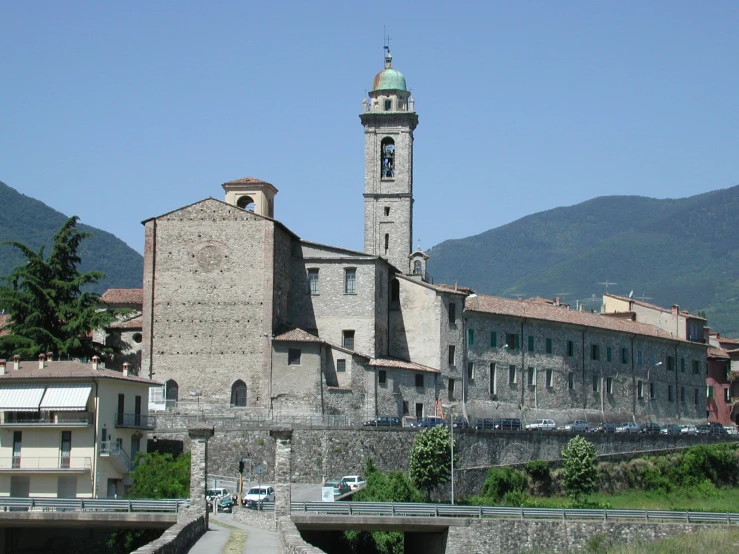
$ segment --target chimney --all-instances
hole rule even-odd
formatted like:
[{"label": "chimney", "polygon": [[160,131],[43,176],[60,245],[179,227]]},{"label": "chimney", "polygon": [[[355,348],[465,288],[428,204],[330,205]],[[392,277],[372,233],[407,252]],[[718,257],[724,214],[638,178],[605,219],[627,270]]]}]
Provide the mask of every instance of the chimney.
[{"label": "chimney", "polygon": [[97,371],[99,368],[99,360],[98,356],[93,356],[92,359],[92,369],[93,371]]},{"label": "chimney", "polygon": [[6,361],[4,360],[0,360],[0,375],[5,375],[6,373]]},{"label": "chimney", "polygon": [[125,377],[129,376],[129,372],[130,364],[127,362],[126,361],[123,365],[123,374]]},{"label": "chimney", "polygon": [[555,297],[555,303],[554,301],[555,306],[559,306],[560,304],[560,297]]},{"label": "chimney", "polygon": [[44,369],[45,365],[45,354],[41,353],[38,357],[39,361],[39,369]]},{"label": "chimney", "polygon": [[14,370],[17,371],[19,370],[20,357],[19,355],[15,355],[13,356],[14,366]]},{"label": "chimney", "polygon": [[679,314],[679,305],[673,305],[672,308],[672,313],[675,317],[676,316]]},{"label": "chimney", "polygon": [[49,362],[53,361],[53,352],[47,352],[46,355],[47,361]]}]

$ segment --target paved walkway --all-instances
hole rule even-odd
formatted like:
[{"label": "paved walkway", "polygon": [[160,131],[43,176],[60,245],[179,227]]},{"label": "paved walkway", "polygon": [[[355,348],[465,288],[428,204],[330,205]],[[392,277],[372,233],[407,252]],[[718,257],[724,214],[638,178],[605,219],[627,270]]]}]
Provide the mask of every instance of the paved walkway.
[{"label": "paved walkway", "polygon": [[189,551],[189,554],[221,554],[231,534],[228,528],[218,525],[219,522],[245,530],[247,534],[246,542],[242,554],[275,554],[279,553],[277,534],[257,527],[247,525],[234,520],[232,514],[220,513],[215,517],[211,514],[209,531],[204,534]]}]

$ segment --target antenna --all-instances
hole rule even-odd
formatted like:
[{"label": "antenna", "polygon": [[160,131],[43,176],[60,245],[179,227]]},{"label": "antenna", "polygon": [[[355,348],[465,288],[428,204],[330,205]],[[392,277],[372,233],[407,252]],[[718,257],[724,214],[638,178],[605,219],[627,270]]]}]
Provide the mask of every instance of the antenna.
[{"label": "antenna", "polygon": [[637,297],[639,300],[644,301],[649,300],[654,298],[646,296],[646,293],[643,293],[641,296]]},{"label": "antenna", "polygon": [[607,278],[605,282],[598,282],[598,284],[603,285],[605,285],[605,291],[607,294],[608,290],[608,286],[611,285],[617,285],[617,283],[615,282],[609,282]]},{"label": "antenna", "polygon": [[634,291],[632,290],[631,290],[628,296],[629,299],[633,298]]}]

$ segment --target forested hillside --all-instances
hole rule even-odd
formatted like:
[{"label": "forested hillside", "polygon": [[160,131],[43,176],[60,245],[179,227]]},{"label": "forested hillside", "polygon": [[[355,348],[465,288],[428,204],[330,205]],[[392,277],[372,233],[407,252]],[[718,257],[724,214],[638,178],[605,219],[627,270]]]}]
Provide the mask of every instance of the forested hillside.
[{"label": "forested hillside", "polygon": [[[42,202],[23,195],[0,181],[0,243],[7,241],[18,241],[37,251],[44,244],[48,252],[52,242],[52,238],[69,216],[78,214],[63,214],[51,208]],[[81,222],[78,226],[81,231],[93,233],[93,237],[83,241],[79,251],[82,260],[81,271],[98,270],[108,275],[96,288],[97,293],[109,288],[138,288],[142,286],[143,259],[141,255],[110,233],[85,225]],[[7,276],[15,266],[22,262],[23,258],[14,247],[7,245],[0,245],[0,276]]]},{"label": "forested hillside", "polygon": [[574,206],[558,208],[532,215],[473,237],[443,242],[430,250],[429,270],[437,282],[458,282],[481,293],[505,296],[542,297],[560,297],[573,306],[579,301],[596,310],[600,303],[592,304],[593,293],[599,298],[605,290],[605,281],[618,283],[608,287],[609,292],[626,295],[633,290],[635,297],[646,296],[648,302],[668,307],[675,304],[692,312],[705,311],[711,327],[724,335],[739,336],[739,227],[735,222],[739,207],[739,186],[676,200],[628,196],[600,197]]}]

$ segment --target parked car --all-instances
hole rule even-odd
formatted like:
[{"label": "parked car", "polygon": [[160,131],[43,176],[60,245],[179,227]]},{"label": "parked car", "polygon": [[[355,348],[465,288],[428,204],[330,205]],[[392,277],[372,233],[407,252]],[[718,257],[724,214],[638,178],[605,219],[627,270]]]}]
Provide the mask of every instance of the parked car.
[{"label": "parked car", "polygon": [[556,423],[551,419],[539,419],[525,426],[526,430],[552,431],[556,429]]},{"label": "parked car", "polygon": [[681,434],[681,428],[679,425],[673,424],[669,424],[661,429],[660,433],[662,434],[673,435]]},{"label": "parked car", "polygon": [[697,430],[695,425],[682,425],[681,428],[681,434],[693,435],[697,434]]},{"label": "parked car", "polygon": [[601,433],[616,433],[616,424],[611,422],[602,422],[591,430],[593,431]]},{"label": "parked car", "polygon": [[728,435],[738,435],[739,433],[736,426],[732,425],[727,425],[723,427],[726,431]]},{"label": "parked car", "polygon": [[662,428],[658,424],[651,422],[643,424],[640,428],[639,432],[645,434],[659,434]]},{"label": "parked car", "polygon": [[639,433],[639,427],[636,423],[632,422],[624,422],[617,427],[615,433]]},{"label": "parked car", "polygon": [[711,434],[711,429],[709,425],[698,425],[694,428],[696,428],[696,433],[699,435],[706,435]]},{"label": "parked car", "polygon": [[494,429],[499,430],[509,430],[518,431],[522,429],[522,425],[520,419],[516,418],[504,418],[496,421]]},{"label": "parked car", "polygon": [[220,499],[224,497],[229,497],[230,495],[229,491],[224,488],[215,488],[206,490],[206,499],[212,502],[212,501]]},{"label": "parked car", "polygon": [[426,417],[422,418],[416,422],[415,427],[422,428],[427,428],[434,427],[440,425],[446,425],[443,419],[439,417],[431,417]]},{"label": "parked car", "polygon": [[709,423],[708,425],[710,429],[710,430],[709,434],[714,435],[724,435],[728,434],[726,430],[721,424],[717,423]]},{"label": "parked car", "polygon": [[345,476],[341,479],[349,485],[351,490],[357,490],[366,486],[366,482],[358,475],[351,475],[349,476]]},{"label": "parked car", "polygon": [[584,420],[573,420],[560,427],[560,430],[566,431],[577,432],[588,432],[590,429],[589,424]]},{"label": "parked car", "polygon": [[235,504],[235,502],[232,497],[223,497],[217,504],[217,511],[220,512],[231,513]]},{"label": "parked car", "polygon": [[380,416],[375,419],[366,421],[363,424],[363,426],[378,426],[399,427],[401,426],[401,422],[400,418],[396,417],[388,416]]},{"label": "parked car", "polygon": [[491,430],[495,429],[495,420],[487,418],[480,418],[475,421],[475,429],[482,430]]},{"label": "parked car", "polygon": [[458,417],[460,418],[455,419],[453,423],[453,427],[455,428],[459,428],[466,429],[469,427],[469,423],[467,419],[463,417]]},{"label": "parked car", "polygon": [[351,488],[349,484],[342,479],[340,480],[334,480],[326,481],[323,486],[326,487],[332,487],[334,490],[334,496],[340,496],[345,494],[351,492]]},{"label": "parked car", "polygon": [[245,503],[273,502],[275,499],[275,488],[271,485],[260,485],[255,487],[251,487],[247,492],[243,499]]}]

